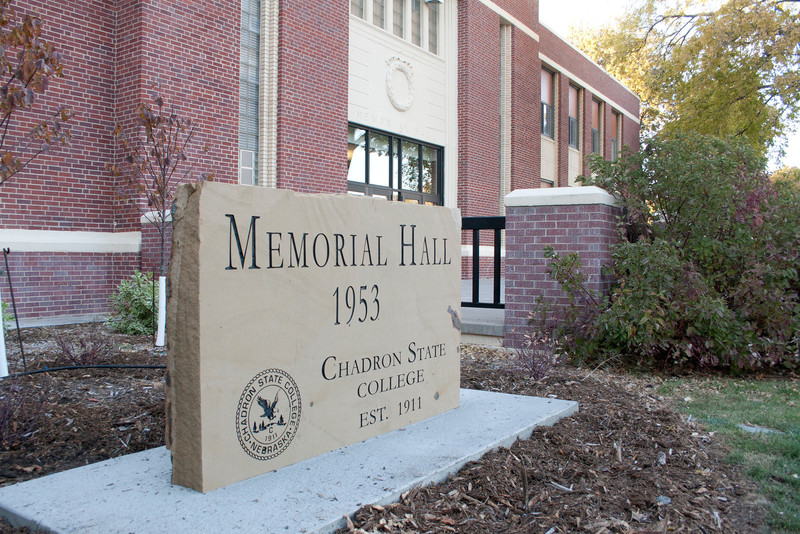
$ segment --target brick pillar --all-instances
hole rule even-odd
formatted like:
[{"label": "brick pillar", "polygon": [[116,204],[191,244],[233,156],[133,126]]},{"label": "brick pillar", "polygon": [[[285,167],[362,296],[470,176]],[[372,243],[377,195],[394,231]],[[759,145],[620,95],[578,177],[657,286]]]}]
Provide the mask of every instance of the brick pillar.
[{"label": "brick pillar", "polygon": [[557,73],[557,79],[556,90],[557,96],[556,101],[555,120],[557,125],[556,129],[557,163],[557,174],[556,187],[567,187],[569,184],[568,174],[569,160],[569,79],[562,73]]},{"label": "brick pillar", "polygon": [[586,156],[592,152],[592,106],[593,94],[589,91],[585,89],[581,91],[582,96],[583,112],[580,119],[582,122],[581,133],[582,131],[581,149],[582,153],[582,174],[586,176],[591,175],[591,170],[588,165]]},{"label": "brick pillar", "polygon": [[543,254],[543,249],[549,245],[561,256],[577,251],[580,256],[589,289],[601,294],[610,291],[611,279],[602,273],[603,266],[611,264],[611,246],[618,241],[617,220],[622,211],[617,207],[615,198],[599,187],[585,187],[517,190],[506,196],[505,321],[505,346],[518,348],[529,325],[528,320],[538,296],[542,295],[557,306],[568,304],[568,297],[548,273],[548,261]]}]

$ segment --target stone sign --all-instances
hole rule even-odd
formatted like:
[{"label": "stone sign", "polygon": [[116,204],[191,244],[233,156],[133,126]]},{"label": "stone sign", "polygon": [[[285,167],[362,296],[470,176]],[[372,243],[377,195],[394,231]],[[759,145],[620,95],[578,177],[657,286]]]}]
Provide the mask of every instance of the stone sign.
[{"label": "stone sign", "polygon": [[176,198],[168,309],[167,446],[172,450],[173,482],[204,492],[390,431],[459,406],[460,216],[458,210],[347,196],[297,194],[291,191],[210,183],[182,186]]}]

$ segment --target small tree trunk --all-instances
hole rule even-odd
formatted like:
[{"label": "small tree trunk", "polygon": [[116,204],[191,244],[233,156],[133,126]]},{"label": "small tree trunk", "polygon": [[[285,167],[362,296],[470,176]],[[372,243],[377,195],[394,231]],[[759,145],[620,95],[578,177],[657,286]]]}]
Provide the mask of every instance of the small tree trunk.
[{"label": "small tree trunk", "polygon": [[[4,332],[5,328],[5,324],[4,319],[2,313],[2,305],[0,304],[0,374],[0,378],[8,376],[8,367],[5,344]],[[0,302],[2,304],[2,298],[0,298]]]}]

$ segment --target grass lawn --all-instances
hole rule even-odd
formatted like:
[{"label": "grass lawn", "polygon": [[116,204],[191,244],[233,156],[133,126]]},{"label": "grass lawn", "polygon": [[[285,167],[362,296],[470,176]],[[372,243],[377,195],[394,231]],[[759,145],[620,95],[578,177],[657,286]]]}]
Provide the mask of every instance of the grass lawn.
[{"label": "grass lawn", "polygon": [[[676,399],[682,410],[705,423],[709,429],[723,435],[731,449],[729,461],[743,466],[745,470],[760,486],[762,492],[770,500],[769,527],[774,532],[800,532],[800,381],[783,379],[731,379],[723,377],[707,378],[683,378],[667,380],[662,387],[662,393]],[[775,432],[749,432],[740,426],[767,428]]]}]

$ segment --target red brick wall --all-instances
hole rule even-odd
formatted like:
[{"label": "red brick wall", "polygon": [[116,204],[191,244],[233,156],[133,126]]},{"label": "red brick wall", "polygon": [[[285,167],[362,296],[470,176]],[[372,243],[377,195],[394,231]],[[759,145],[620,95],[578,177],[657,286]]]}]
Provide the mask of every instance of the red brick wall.
[{"label": "red brick wall", "polygon": [[541,98],[539,47],[537,42],[517,28],[512,28],[512,81],[511,130],[511,190],[539,187],[541,179]]},{"label": "red brick wall", "polygon": [[[109,312],[109,297],[116,289],[122,277],[127,276],[139,265],[139,254],[123,254],[67,253],[40,252],[12,253],[8,257],[18,314],[18,318],[24,323],[26,319],[67,316],[92,315]],[[0,279],[0,292],[4,301],[12,302],[5,272]]]},{"label": "red brick wall", "polygon": [[506,220],[505,319],[505,346],[520,347],[528,325],[529,315],[534,308],[537,297],[542,296],[556,306],[565,306],[568,302],[567,296],[556,282],[550,279],[548,272],[548,261],[543,254],[544,247],[550,245],[562,256],[574,252],[579,253],[584,271],[588,278],[587,287],[597,292],[608,292],[612,280],[602,273],[603,266],[611,263],[610,246],[620,238],[615,223],[620,210],[607,205],[580,205],[521,207],[508,207]]},{"label": "red brick wall", "polygon": [[41,156],[24,170],[0,187],[0,227],[45,230],[112,231],[114,206],[111,183],[105,167],[111,156],[114,101],[114,12],[104,0],[90,0],[54,2],[45,0],[12,1],[12,5],[20,14],[35,11],[41,15],[43,39],[55,43],[64,56],[64,79],[54,79],[44,95],[36,99],[33,111],[13,115],[10,134],[29,131],[33,121],[41,119],[62,104],[70,105],[76,115],[71,128],[73,139],[72,145]]},{"label": "red brick wall", "polygon": [[538,0],[493,0],[496,5],[507,12],[533,31],[537,31],[538,23]]},{"label": "red brick wall", "polygon": [[277,165],[278,187],[311,193],[342,193],[347,191],[347,134],[349,2],[281,2],[280,17],[278,75],[278,158]]},{"label": "red brick wall", "polygon": [[462,211],[462,216],[491,216],[499,214],[500,191],[499,187],[500,141],[499,107],[500,99],[500,17],[477,0],[466,0],[458,3],[458,97],[459,165],[458,206]]},{"label": "red brick wall", "polygon": [[[156,2],[145,0],[128,1],[129,9],[141,12],[140,24],[130,30],[139,37],[138,58],[135,54],[129,62],[120,56],[120,63],[134,63],[130,77],[134,78],[132,91],[120,95],[120,112],[130,112],[142,98],[149,99],[152,85],[156,84],[168,102],[174,105],[181,115],[192,120],[197,128],[197,133],[190,156],[198,171],[211,170],[215,172],[217,181],[235,183],[238,179],[238,100],[239,40],[241,9],[240,0],[217,0],[213,2],[186,2],[182,0],[160,0]],[[204,154],[200,149],[207,144],[211,150]]]},{"label": "red brick wall", "polygon": [[622,143],[621,147],[626,146],[632,151],[634,152],[638,151],[640,145],[639,140],[640,125],[628,117],[623,114],[622,139]]},{"label": "red brick wall", "polygon": [[[181,115],[194,121],[198,134],[189,155],[199,171],[215,171],[217,181],[236,182],[238,174],[238,85],[240,0],[189,3],[177,0],[120,0],[112,3],[99,0],[31,0],[11,3],[21,13],[36,11],[42,17],[43,38],[56,44],[64,55],[64,78],[54,80],[43,97],[37,99],[35,114],[20,115],[12,126],[11,137],[29,129],[31,124],[61,103],[73,108],[72,145],[39,157],[30,167],[0,187],[0,227],[7,229],[65,230],[108,232],[141,230],[139,210],[118,198],[116,184],[106,167],[120,157],[112,132],[117,120],[130,128],[132,113],[138,103],[151,98],[153,83]],[[21,317],[76,315],[107,312],[107,298],[120,279],[142,266],[139,254],[65,253],[46,252],[12,253],[19,278],[15,283]],[[152,263],[152,246],[145,230],[144,267]],[[199,149],[207,144],[211,149],[206,155]]]},{"label": "red brick wall", "polygon": [[[141,263],[140,271],[144,272],[155,273],[156,277],[160,275],[161,239],[158,224],[148,223],[150,224],[142,224]],[[166,226],[164,239],[165,275],[167,274],[169,263],[172,241],[172,223],[168,222]]]}]

